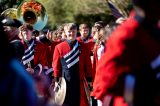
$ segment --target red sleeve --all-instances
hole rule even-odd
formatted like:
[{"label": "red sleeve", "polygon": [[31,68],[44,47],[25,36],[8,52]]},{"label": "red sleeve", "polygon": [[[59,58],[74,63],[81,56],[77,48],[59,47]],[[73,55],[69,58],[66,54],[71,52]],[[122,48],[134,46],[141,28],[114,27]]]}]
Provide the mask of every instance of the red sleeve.
[{"label": "red sleeve", "polygon": [[90,49],[90,52],[93,50],[95,43],[94,41],[89,41],[91,42],[86,43],[88,48],[89,51]]},{"label": "red sleeve", "polygon": [[54,77],[60,77],[61,71],[61,63],[60,59],[61,59],[60,53],[58,47],[56,46],[54,51],[53,58],[52,65],[54,72]]},{"label": "red sleeve", "polygon": [[53,56],[52,58],[53,53],[51,49],[51,46],[47,46],[47,55],[48,53],[47,58],[47,65],[49,68],[52,67],[52,62]]},{"label": "red sleeve", "polygon": [[48,59],[47,58],[48,62],[48,66],[49,68],[52,67],[53,55],[55,46],[59,43],[56,42],[51,42],[53,43],[49,46],[47,46],[48,48],[48,53],[47,57]]},{"label": "red sleeve", "polygon": [[[133,49],[129,47],[131,46],[126,44],[126,40],[131,39],[132,39],[133,36],[131,35],[134,35],[134,30],[137,26],[139,24],[133,20],[132,20],[125,24],[128,24],[118,29],[114,32],[112,34],[106,45],[107,49],[99,61],[98,65],[96,69],[96,74],[93,86],[93,91],[91,95],[96,97],[98,99],[103,100],[104,96],[107,94],[111,95],[113,94],[110,90],[115,87],[117,81],[120,75],[121,75],[126,72],[130,71],[131,68],[129,63],[127,63],[129,59],[133,57],[130,57],[130,53],[127,51],[131,51],[129,50]],[[133,46],[135,46],[134,44]]]},{"label": "red sleeve", "polygon": [[47,47],[45,45],[41,44],[40,47],[41,52],[40,53],[40,58],[39,56],[40,60],[40,63],[44,69],[44,66],[48,65],[47,64]]}]

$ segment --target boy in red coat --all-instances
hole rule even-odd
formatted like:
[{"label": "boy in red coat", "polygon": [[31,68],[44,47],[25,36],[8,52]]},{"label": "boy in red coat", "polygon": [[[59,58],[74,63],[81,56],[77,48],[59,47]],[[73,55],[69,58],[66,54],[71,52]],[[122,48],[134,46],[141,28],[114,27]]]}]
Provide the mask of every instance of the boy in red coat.
[{"label": "boy in red coat", "polygon": [[88,48],[89,51],[91,52],[93,49],[95,42],[95,41],[92,36],[89,35],[89,30],[90,30],[88,25],[86,24],[80,24],[79,29],[80,35],[82,36],[77,37],[77,40],[80,42],[84,42]]},{"label": "boy in red coat", "polygon": [[19,29],[20,33],[19,36],[25,48],[25,52],[23,57],[22,58],[22,62],[26,67],[27,71],[33,74],[33,73],[37,73],[35,72],[34,72],[36,67],[39,67],[40,71],[39,69],[39,72],[42,72],[43,69],[46,64],[46,50],[45,45],[36,40],[32,38],[33,31],[33,27],[29,24],[25,23],[27,24],[23,24]]},{"label": "boy in red coat", "polygon": [[[125,91],[123,92],[124,85],[123,85],[121,77],[127,73],[136,72],[141,74],[140,70],[142,71],[141,67],[145,66],[145,68],[149,66],[151,68],[152,72],[160,65],[159,62],[155,61],[155,59],[160,60],[156,57],[158,57],[160,53],[160,36],[159,38],[160,33],[160,29],[156,26],[160,17],[160,4],[159,0],[135,0],[136,7],[134,12],[132,12],[129,18],[121,25],[117,27],[117,28],[112,34],[106,45],[107,49],[104,54],[101,58],[99,62],[98,66],[96,70],[96,74],[93,86],[93,93],[92,95],[96,97],[98,99],[102,100],[104,104],[102,105],[106,106],[105,101],[105,99],[107,95],[111,95],[113,98],[113,102],[112,106],[128,106],[127,99],[130,99],[131,102],[132,101],[133,97],[130,97],[134,95],[126,96],[125,101],[123,96]],[[153,100],[152,96],[157,94],[156,93],[153,89],[155,89],[155,87],[153,86],[149,86],[144,89],[137,89],[141,91],[140,93],[144,91],[151,91],[149,92],[143,93],[144,95],[139,94],[139,100],[138,100],[136,95],[133,101],[131,105],[140,106],[158,106],[155,102],[160,101],[155,99],[152,101]],[[141,77],[140,78],[147,74],[147,71],[145,70]],[[151,82],[147,82],[143,81],[149,84]],[[146,81],[150,80],[146,78]],[[134,100],[136,100],[139,102],[135,102]],[[132,78],[132,82],[134,82],[133,80]],[[136,71],[139,70],[138,72]]]},{"label": "boy in red coat", "polygon": [[[45,84],[47,85],[48,83],[47,78],[44,73],[44,67],[46,64],[46,58],[47,60],[46,51],[47,51],[45,45],[40,42],[35,40],[32,36],[33,32],[33,27],[29,24],[28,23],[21,25],[19,29],[20,33],[19,36],[25,49],[24,56],[23,54],[22,60],[21,60],[27,71],[33,76],[34,76],[37,82],[36,85],[37,83],[38,92],[42,97],[42,95],[44,96],[47,91],[44,89],[46,89],[44,85]],[[44,76],[46,77],[41,77]]]},{"label": "boy in red coat", "polygon": [[64,30],[67,37],[67,39],[63,42],[59,44],[55,47],[53,58],[53,65],[52,63],[54,70],[54,76],[57,82],[58,80],[58,78],[62,76],[65,78],[67,85],[67,91],[65,100],[63,104],[63,106],[89,106],[85,92],[84,85],[84,81],[86,78],[91,81],[91,77],[90,71],[92,70],[91,61],[89,55],[87,55],[87,52],[85,47],[83,43],[79,42],[76,40],[77,30],[77,26],[73,23],[69,23],[65,25]]}]

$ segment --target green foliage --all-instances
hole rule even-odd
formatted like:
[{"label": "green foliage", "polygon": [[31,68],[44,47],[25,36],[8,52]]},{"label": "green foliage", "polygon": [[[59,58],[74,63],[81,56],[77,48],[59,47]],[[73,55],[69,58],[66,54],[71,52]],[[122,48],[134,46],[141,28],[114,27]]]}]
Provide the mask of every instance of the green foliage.
[{"label": "green foliage", "polygon": [[[58,26],[65,23],[70,22],[74,22],[78,24],[83,23],[88,23],[89,25],[93,25],[94,22],[99,21],[101,20],[106,22],[107,23],[112,20],[114,20],[113,16],[111,16],[111,12],[107,5],[107,2],[108,0],[35,0],[43,4],[47,12],[48,18],[48,23],[47,27],[54,29]],[[121,12],[128,15],[128,10],[132,8],[133,5],[129,2],[132,0],[110,0],[111,1],[116,5]],[[8,8],[14,7],[18,7],[18,5],[20,5],[23,0],[0,0],[0,11],[2,11]]]},{"label": "green foliage", "polygon": [[[41,3],[42,1],[47,11],[47,12],[49,18],[48,23],[51,27],[53,27],[69,22],[74,22],[79,24],[80,23],[86,23],[86,22],[91,25],[93,22],[101,20],[107,20],[111,13],[110,12],[106,5],[106,1],[104,0],[95,0],[93,3],[93,0],[46,0],[44,3],[44,0],[39,0]],[[104,13],[107,17],[104,18]]]},{"label": "green foliage", "polygon": [[15,7],[16,3],[17,5],[17,0],[0,0],[0,12],[1,12],[9,8]]},{"label": "green foliage", "polygon": [[107,15],[109,14],[100,13],[102,14],[87,14],[85,15],[81,14],[77,14],[74,18],[77,24],[85,23],[89,25],[90,26],[94,25],[95,22],[100,21],[100,20],[105,22],[106,24],[115,19],[112,15]]}]

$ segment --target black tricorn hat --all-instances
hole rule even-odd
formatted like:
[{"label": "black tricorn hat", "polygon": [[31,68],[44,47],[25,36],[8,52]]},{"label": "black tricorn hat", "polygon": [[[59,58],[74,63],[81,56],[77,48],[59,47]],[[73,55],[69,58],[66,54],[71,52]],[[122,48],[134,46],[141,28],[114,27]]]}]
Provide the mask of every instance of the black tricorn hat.
[{"label": "black tricorn hat", "polygon": [[132,0],[133,4],[140,7],[144,9],[147,9],[149,4],[148,1],[152,1],[150,0]]}]

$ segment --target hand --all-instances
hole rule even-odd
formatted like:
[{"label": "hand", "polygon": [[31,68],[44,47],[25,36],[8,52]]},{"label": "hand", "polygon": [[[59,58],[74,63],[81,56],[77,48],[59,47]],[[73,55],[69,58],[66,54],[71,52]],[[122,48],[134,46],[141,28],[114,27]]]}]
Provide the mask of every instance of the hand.
[{"label": "hand", "polygon": [[26,69],[30,74],[34,74],[34,69],[32,68],[28,68]]},{"label": "hand", "polygon": [[50,95],[54,95],[54,90],[55,92],[54,88],[55,90],[55,81],[53,79],[52,82],[49,88]]},{"label": "hand", "polygon": [[58,91],[60,86],[59,86],[58,82],[55,82],[54,91],[57,92]]},{"label": "hand", "polygon": [[92,82],[88,82],[88,86],[90,91],[92,91],[93,87],[93,83]]},{"label": "hand", "polygon": [[99,38],[99,36],[98,31],[96,31],[94,36],[92,37],[96,40],[100,39]]},{"label": "hand", "polygon": [[143,18],[145,18],[145,14],[144,10],[138,7],[136,7],[135,10],[137,15],[138,15]]},{"label": "hand", "polygon": [[46,36],[47,39],[50,40],[51,40],[51,36],[52,36],[50,31],[48,29]]},{"label": "hand", "polygon": [[58,91],[58,90],[60,86],[58,82],[59,82],[59,77],[55,77],[53,81],[51,82],[54,83],[54,90],[55,92]]}]

